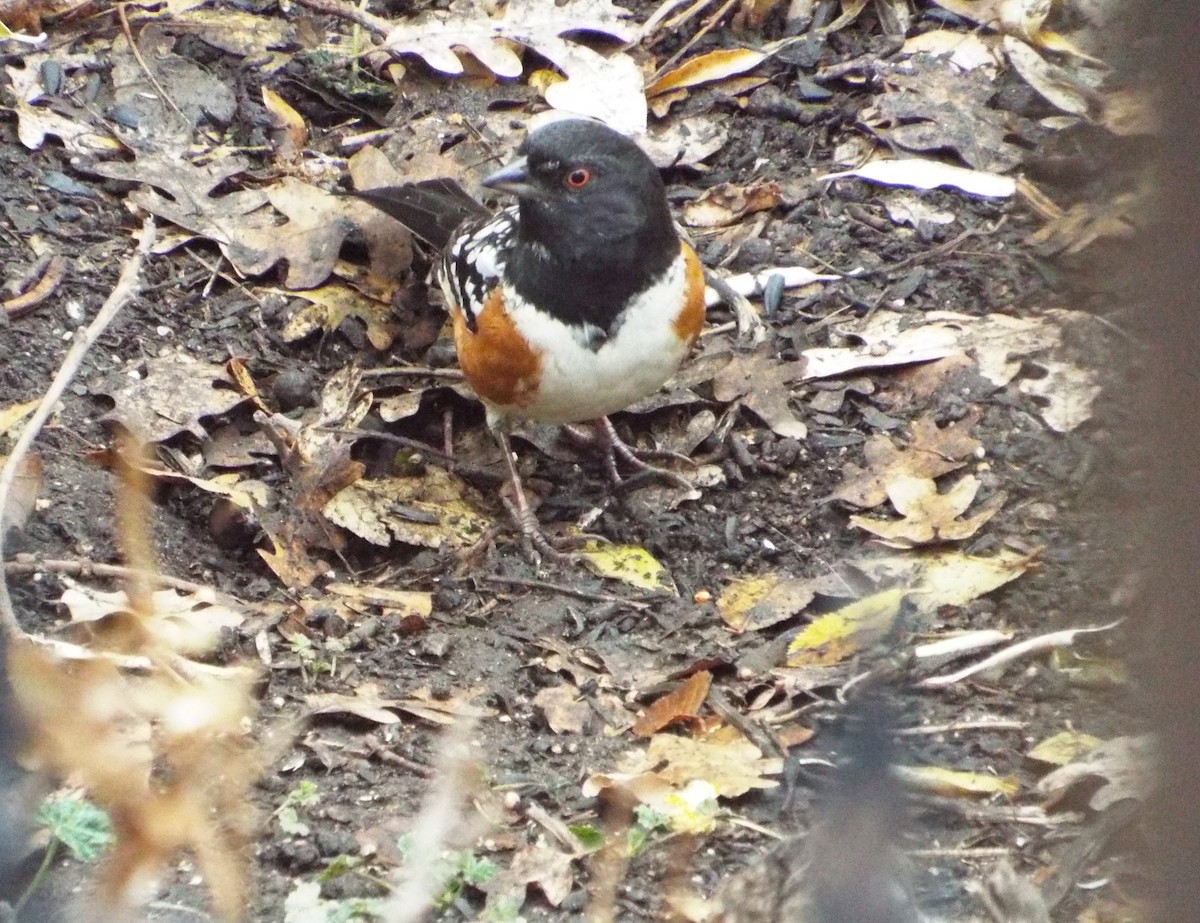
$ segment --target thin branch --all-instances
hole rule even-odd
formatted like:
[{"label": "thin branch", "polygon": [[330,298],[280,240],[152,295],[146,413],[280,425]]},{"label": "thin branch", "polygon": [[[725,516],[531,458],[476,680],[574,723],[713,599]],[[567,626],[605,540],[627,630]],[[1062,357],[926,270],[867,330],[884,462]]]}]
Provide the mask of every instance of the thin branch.
[{"label": "thin branch", "polygon": [[[113,290],[89,326],[77,333],[68,352],[37,409],[24,428],[9,457],[0,472],[0,510],[7,508],[9,497],[19,469],[33,442],[52,414],[57,403],[78,372],[84,356],[128,301],[139,291],[140,275],[144,260],[155,240],[154,220],[148,217],[143,224],[138,247],[126,263]],[[17,620],[4,575],[4,570],[0,569],[0,629],[11,637],[18,637],[24,634]],[[4,560],[4,530],[0,527],[0,563]]]},{"label": "thin branch", "polygon": [[336,0],[296,0],[299,5],[343,19],[356,24],[380,36],[385,37],[393,30],[393,24],[381,18],[359,9],[348,3],[340,2]]},{"label": "thin branch", "polygon": [[131,30],[125,11],[126,3],[116,5],[116,11],[120,25],[129,44],[132,55],[156,91],[161,101],[175,111],[187,123],[188,118],[170,96],[146,63]]},{"label": "thin branch", "polygon": [[257,608],[229,594],[216,591],[211,586],[155,572],[122,565],[105,564],[84,559],[23,559],[19,555],[17,560],[0,564],[0,571],[11,574],[39,573],[39,572],[115,578],[127,581],[142,580],[190,594],[201,594],[214,593],[213,598],[218,602],[240,608],[250,609]]},{"label": "thin branch", "polygon": [[1120,624],[1119,620],[1102,626],[1071,629],[1055,632],[1021,641],[998,652],[981,661],[950,674],[926,678],[917,684],[922,688],[931,688],[952,685],[979,673],[996,669],[1026,657],[1059,647],[1068,647],[1074,644],[1077,635],[1108,631]]}]

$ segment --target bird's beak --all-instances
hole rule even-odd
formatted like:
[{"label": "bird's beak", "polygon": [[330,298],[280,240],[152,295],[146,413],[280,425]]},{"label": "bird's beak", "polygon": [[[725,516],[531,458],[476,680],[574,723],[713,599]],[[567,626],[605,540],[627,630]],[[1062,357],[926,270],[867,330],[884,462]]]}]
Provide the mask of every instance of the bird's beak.
[{"label": "bird's beak", "polygon": [[541,196],[538,188],[529,176],[527,158],[521,157],[481,181],[484,186],[521,197],[528,198],[535,198]]}]

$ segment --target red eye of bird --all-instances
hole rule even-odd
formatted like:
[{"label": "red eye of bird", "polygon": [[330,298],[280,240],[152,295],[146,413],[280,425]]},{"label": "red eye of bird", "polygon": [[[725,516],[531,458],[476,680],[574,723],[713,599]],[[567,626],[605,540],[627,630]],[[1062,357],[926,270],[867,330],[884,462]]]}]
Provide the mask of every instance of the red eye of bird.
[{"label": "red eye of bird", "polygon": [[565,181],[569,187],[577,189],[582,187],[588,183],[591,178],[591,174],[589,170],[583,168],[579,168],[572,171],[566,176]]}]

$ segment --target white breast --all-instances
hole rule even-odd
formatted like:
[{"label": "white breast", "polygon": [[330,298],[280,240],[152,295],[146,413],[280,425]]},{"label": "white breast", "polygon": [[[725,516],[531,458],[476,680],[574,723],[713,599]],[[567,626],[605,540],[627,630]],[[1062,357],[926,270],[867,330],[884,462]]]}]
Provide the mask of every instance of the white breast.
[{"label": "white breast", "polygon": [[[687,285],[685,257],[681,254],[658,282],[629,305],[623,321],[608,340],[594,350],[588,344],[589,332],[569,325],[529,305],[506,283],[504,290],[505,305],[515,323],[541,358],[541,381],[536,402],[524,407],[489,406],[490,414],[500,417],[520,417],[547,423],[581,422],[619,411],[656,391],[678,368],[688,353],[688,344],[681,340],[674,328]],[[580,290],[577,297],[585,301],[590,293]]]}]

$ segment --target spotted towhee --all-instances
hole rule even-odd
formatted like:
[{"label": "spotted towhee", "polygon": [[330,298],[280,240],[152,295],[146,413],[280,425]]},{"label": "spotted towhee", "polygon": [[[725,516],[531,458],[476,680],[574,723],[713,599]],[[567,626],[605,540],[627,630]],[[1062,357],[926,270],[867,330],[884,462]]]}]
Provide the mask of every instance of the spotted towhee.
[{"label": "spotted towhee", "polygon": [[636,456],[618,439],[607,417],[654,392],[679,368],[699,335],[705,316],[705,275],[696,254],[675,230],[659,171],[634,142],[600,123],[570,118],[531,131],[521,146],[516,160],[483,181],[485,186],[517,195],[517,205],[492,214],[473,201],[414,185],[363,191],[360,195],[442,250],[440,285],[452,312],[456,349],[462,372],[486,406],[489,423],[504,452],[517,501],[513,513],[528,541],[544,553],[556,554],[542,534],[523,493],[506,429],[512,418],[563,424],[596,419],[600,441],[636,465]]}]

